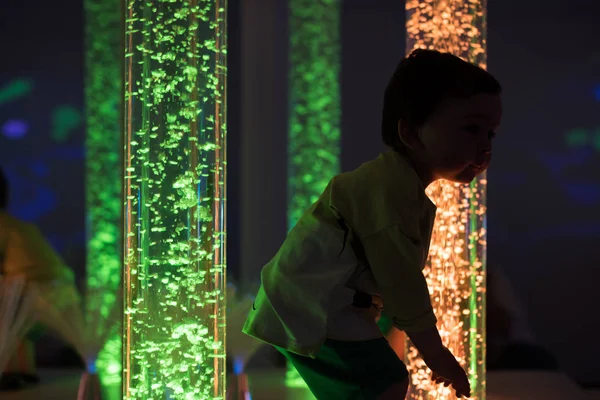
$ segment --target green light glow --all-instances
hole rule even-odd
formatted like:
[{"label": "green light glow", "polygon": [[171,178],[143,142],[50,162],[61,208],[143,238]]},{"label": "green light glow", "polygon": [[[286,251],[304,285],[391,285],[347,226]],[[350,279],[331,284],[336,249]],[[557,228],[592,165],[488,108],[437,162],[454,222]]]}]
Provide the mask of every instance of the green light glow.
[{"label": "green light glow", "polygon": [[[86,76],[85,81],[86,165],[87,247],[87,317],[97,324],[106,325],[113,323],[110,310],[121,305],[117,297],[122,273],[122,241],[121,237],[122,215],[122,128],[120,108],[122,101],[123,85],[122,78],[122,58],[123,50],[121,21],[122,17],[120,0],[84,0],[86,18]],[[98,356],[96,367],[103,385],[121,387],[122,359],[121,336],[118,329],[107,341]],[[59,107],[53,116],[54,128],[53,136],[55,140],[64,140],[72,129],[79,124],[79,112],[69,107]],[[92,330],[108,330],[108,326],[94,326]]]},{"label": "green light glow", "polygon": [[[340,126],[341,122],[340,79],[340,59],[341,55],[340,34],[340,0],[288,0],[289,8],[289,52],[290,60],[289,83],[290,109],[288,139],[288,229],[292,228],[305,211],[316,201],[331,179],[340,172]],[[307,387],[293,366],[288,364],[286,376],[286,387]]]},{"label": "green light glow", "polygon": [[[76,109],[70,106],[62,105],[53,110],[52,117],[53,126],[51,135],[54,141],[62,142],[68,139],[70,134],[77,128],[79,127],[82,121],[81,113]],[[94,147],[94,143],[92,139],[92,146],[88,146],[88,152],[90,147]],[[96,67],[90,66],[91,70]],[[110,115],[114,117],[114,112]],[[117,118],[114,122],[119,122]],[[91,127],[93,132],[95,127]],[[118,147],[113,144],[113,147]],[[90,78],[92,81],[94,78]]]},{"label": "green light glow", "polygon": [[595,131],[595,134],[593,138],[593,144],[594,148],[598,151],[600,151],[600,127],[597,127]]},{"label": "green light glow", "polygon": [[31,93],[33,89],[33,81],[30,79],[22,78],[11,81],[7,84],[0,88],[0,104],[8,103],[17,99],[25,96]]},{"label": "green light glow", "polygon": [[292,228],[300,217],[318,197],[325,188],[331,178],[340,172],[340,131],[341,117],[340,94],[340,59],[341,55],[340,34],[340,0],[289,0],[290,69],[289,78],[290,111],[289,120],[288,155],[288,228]]},{"label": "green light glow", "polygon": [[225,399],[225,292],[226,106],[226,2],[221,0],[127,0],[126,22],[125,169],[125,263],[124,284],[125,300],[124,339],[124,399]]},{"label": "green light glow", "polygon": [[585,129],[581,128],[576,128],[578,129],[573,129],[568,132],[565,136],[566,142],[569,147],[582,147],[588,145],[588,133]]}]

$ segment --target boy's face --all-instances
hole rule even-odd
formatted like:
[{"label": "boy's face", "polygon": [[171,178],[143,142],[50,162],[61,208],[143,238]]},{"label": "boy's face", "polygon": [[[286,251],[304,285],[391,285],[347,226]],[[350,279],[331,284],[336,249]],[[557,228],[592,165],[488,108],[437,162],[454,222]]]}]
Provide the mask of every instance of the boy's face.
[{"label": "boy's face", "polygon": [[418,134],[422,145],[423,156],[430,168],[434,179],[444,179],[461,183],[468,183],[488,168],[491,160],[492,140],[500,124],[502,113],[502,103],[499,95],[479,94],[464,99],[454,98],[444,101],[430,118],[419,130]]}]

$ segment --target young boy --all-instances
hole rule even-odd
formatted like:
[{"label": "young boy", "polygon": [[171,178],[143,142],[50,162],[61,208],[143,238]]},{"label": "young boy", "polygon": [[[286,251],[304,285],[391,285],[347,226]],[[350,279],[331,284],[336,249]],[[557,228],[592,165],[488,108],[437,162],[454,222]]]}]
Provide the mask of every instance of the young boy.
[{"label": "young boy", "polygon": [[353,171],[334,177],[318,200],[302,217],[288,235],[280,250],[261,272],[261,286],[244,327],[244,332],[278,348],[296,368],[316,397],[321,400],[350,399],[396,400],[405,398],[409,382],[406,368],[383,336],[376,323],[384,306],[395,328],[406,332],[433,372],[435,381],[453,385],[458,397],[470,395],[470,387],[466,373],[440,339],[425,278],[422,273],[427,256],[436,207],[425,194],[425,188],[438,178],[467,184],[487,168],[490,162],[493,136],[501,118],[500,85],[489,73],[452,55],[426,50],[416,50],[399,64],[384,94],[382,131],[383,141],[391,149]]},{"label": "young boy", "polygon": [[[0,274],[7,278],[22,276],[29,282],[47,283],[57,281],[73,283],[73,273],[51,247],[36,227],[11,216],[5,211],[8,205],[9,185],[1,169],[0,170]],[[37,324],[19,344],[0,380],[0,391],[7,390],[17,390],[36,383],[39,379],[36,374],[34,347],[34,342],[44,330]]]}]

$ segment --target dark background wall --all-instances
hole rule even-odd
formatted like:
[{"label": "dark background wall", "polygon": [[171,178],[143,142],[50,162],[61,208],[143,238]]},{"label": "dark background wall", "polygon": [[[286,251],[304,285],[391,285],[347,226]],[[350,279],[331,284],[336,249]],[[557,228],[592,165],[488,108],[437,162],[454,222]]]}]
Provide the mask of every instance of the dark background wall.
[{"label": "dark background wall", "polygon": [[[488,66],[504,86],[505,118],[497,139],[494,163],[489,174],[489,261],[503,268],[524,300],[535,336],[558,356],[565,370],[581,382],[600,383],[600,347],[596,341],[600,325],[600,289],[600,92],[600,2],[589,0],[489,0]],[[81,0],[65,0],[58,2],[4,0],[0,8],[0,164],[5,168],[13,186],[11,212],[38,224],[81,279],[85,273],[83,141],[83,14]],[[284,93],[280,86],[243,85],[253,67],[259,80],[260,60],[242,61],[241,57],[262,38],[245,36],[238,0],[230,0],[231,14],[230,24],[229,191],[229,264],[234,277],[251,278],[261,263],[266,262],[285,234],[285,209],[277,206],[267,218],[248,217],[249,207],[241,207],[247,171],[242,161],[255,160],[270,189],[251,200],[268,212],[266,205],[285,203],[285,160],[280,156],[285,150],[285,139],[257,158],[251,137],[243,140],[243,106],[255,89],[268,94],[268,101],[261,102],[260,94],[254,101],[257,112],[255,130],[268,124],[270,135],[285,134]],[[350,169],[375,156],[382,148],[379,138],[381,98],[387,80],[404,51],[404,14],[401,0],[344,0],[342,31],[343,48],[342,91],[343,169]],[[262,61],[267,69],[286,65],[285,45],[280,40],[266,38],[257,52],[274,58]],[[250,273],[242,274],[244,237],[254,233],[261,244],[252,251]],[[263,25],[265,33],[285,33],[285,25]],[[255,220],[264,225],[254,230]]]},{"label": "dark background wall", "polygon": [[553,350],[566,370],[580,380],[599,383],[600,369],[595,361],[600,355],[597,333],[600,328],[600,291],[596,288],[600,278],[600,106],[600,2],[587,0],[564,1],[554,0],[541,3],[534,1],[490,1],[489,58],[490,70],[498,76],[505,88],[505,117],[501,135],[498,139],[495,164],[490,173],[489,213],[489,260],[504,267],[528,308],[532,328],[539,339]]}]

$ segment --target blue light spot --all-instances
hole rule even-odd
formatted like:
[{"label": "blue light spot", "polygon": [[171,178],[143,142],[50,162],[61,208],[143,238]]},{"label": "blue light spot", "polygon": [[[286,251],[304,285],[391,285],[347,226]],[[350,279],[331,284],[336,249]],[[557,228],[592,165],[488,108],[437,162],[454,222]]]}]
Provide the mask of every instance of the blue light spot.
[{"label": "blue light spot", "polygon": [[244,361],[242,358],[236,357],[233,362],[233,372],[235,375],[239,375],[243,373],[244,367]]},{"label": "blue light spot", "polygon": [[97,372],[96,361],[96,357],[92,357],[88,359],[87,358],[86,363],[87,369],[90,374],[96,374]]},{"label": "blue light spot", "polygon": [[10,139],[19,139],[23,137],[27,134],[29,127],[27,123],[23,121],[17,120],[9,120],[3,125],[2,130],[4,136]]},{"label": "blue light spot", "polygon": [[600,84],[599,84],[595,86],[594,91],[595,100],[599,102],[600,102]]}]

